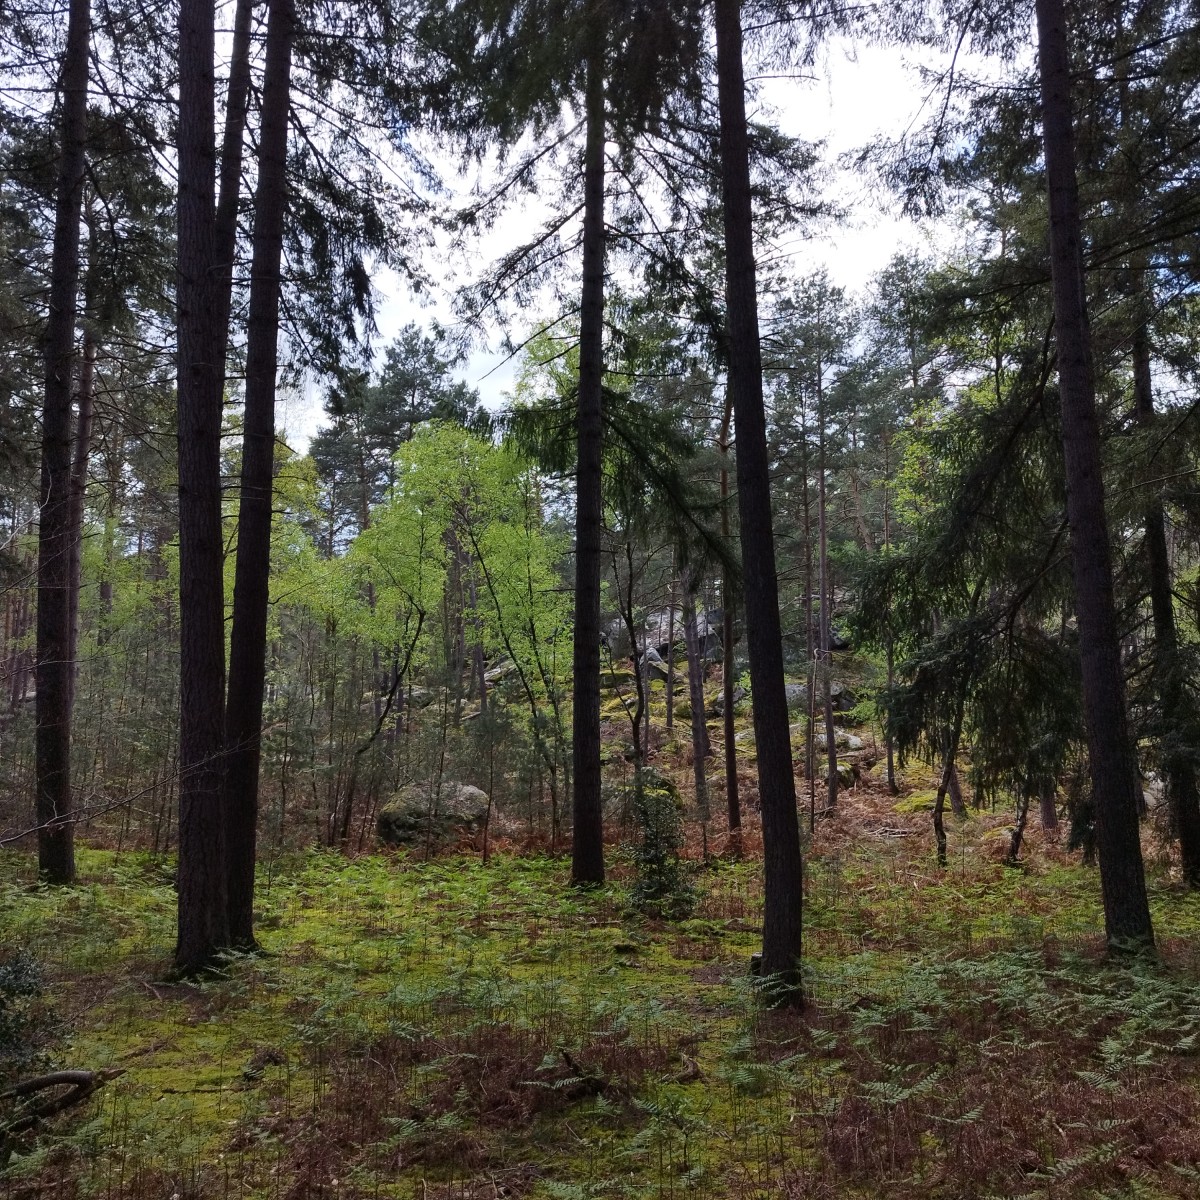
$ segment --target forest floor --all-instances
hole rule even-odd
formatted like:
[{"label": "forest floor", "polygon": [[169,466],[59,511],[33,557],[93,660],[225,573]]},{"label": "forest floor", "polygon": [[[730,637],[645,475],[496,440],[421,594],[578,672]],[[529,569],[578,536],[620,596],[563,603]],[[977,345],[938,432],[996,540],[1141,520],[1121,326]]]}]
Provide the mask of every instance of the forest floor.
[{"label": "forest floor", "polygon": [[29,947],[46,965],[62,1034],[49,1048],[56,1066],[123,1070],[84,1108],[19,1144],[0,1180],[2,1197],[210,1198],[507,1197],[1197,1197],[1200,1180],[1200,898],[1183,893],[1148,839],[1159,961],[1105,962],[1097,875],[1031,827],[1020,869],[1006,868],[1007,817],[949,818],[950,867],[934,866],[928,813],[911,797],[898,803],[873,776],[841,798],[837,814],[819,821],[808,861],[806,928],[807,1008],[796,1014],[757,1005],[746,963],[759,945],[761,863],[718,861],[697,873],[698,903],[691,918],[672,923],[639,917],[628,905],[629,860],[617,850],[611,885],[590,895],[567,890],[564,859],[507,852],[434,858],[312,852],[263,864],[258,911],[265,956],[231,959],[221,976],[195,985],[167,981],[175,905],[168,864],[136,853],[83,849],[79,886],[58,892],[34,886],[28,856],[1,862],[0,945]]}]

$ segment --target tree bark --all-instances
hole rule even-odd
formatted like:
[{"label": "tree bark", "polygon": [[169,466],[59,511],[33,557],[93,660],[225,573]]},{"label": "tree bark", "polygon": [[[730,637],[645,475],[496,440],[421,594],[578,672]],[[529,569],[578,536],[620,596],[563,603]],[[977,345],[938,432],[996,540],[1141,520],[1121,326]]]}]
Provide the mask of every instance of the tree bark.
[{"label": "tree bark", "polygon": [[75,695],[79,671],[78,650],[80,627],[79,611],[82,577],[83,523],[94,407],[97,346],[94,334],[85,327],[82,358],[80,365],[72,467],[69,522],[70,528],[70,548],[69,621],[70,629],[69,658],[71,669],[69,697],[70,716],[73,723]]},{"label": "tree bark", "polygon": [[[1196,728],[1196,709],[1189,695],[1175,619],[1171,565],[1167,542],[1165,514],[1161,499],[1155,494],[1146,505],[1144,520],[1149,589],[1155,635],[1154,666],[1161,712],[1166,721],[1182,727],[1179,732],[1193,735]],[[1179,841],[1183,876],[1189,888],[1200,888],[1200,789],[1195,762],[1186,751],[1167,746],[1162,758],[1173,832]],[[1138,294],[1139,314],[1132,344],[1135,410],[1136,419],[1143,428],[1153,428],[1155,420],[1148,321],[1149,298],[1145,292],[1144,272]]]},{"label": "tree bark", "polygon": [[[734,653],[734,618],[733,593],[729,574],[726,570],[723,574],[721,595],[723,612],[722,643],[724,761],[729,839],[727,852],[739,856],[741,848],[741,822],[734,707],[735,684]],[[721,455],[720,483],[722,534],[728,543],[731,534],[729,511],[729,478],[728,465],[732,411],[732,401],[727,389],[719,446]]]},{"label": "tree bark", "polygon": [[1044,832],[1056,837],[1059,826],[1056,788],[1053,783],[1047,783],[1042,788],[1039,795],[1040,813],[1041,824]]},{"label": "tree bark", "polygon": [[776,1000],[796,1004],[802,1002],[800,967],[802,941],[803,863],[800,847],[786,699],[774,545],[756,289],[752,210],[739,0],[716,0],[715,17],[729,347],[729,385],[733,400],[738,443],[737,474],[740,531],[744,569],[744,603],[754,707],[754,720],[764,841],[764,919],[761,973],[774,981]]},{"label": "tree bark", "polygon": [[665,725],[668,732],[673,731],[674,725],[675,661],[674,653],[675,631],[675,566],[673,557],[671,579],[668,600],[668,631],[665,687],[667,708]]},{"label": "tree bark", "polygon": [[1107,936],[1110,947],[1154,945],[1141,853],[1134,755],[1127,720],[1103,486],[1099,428],[1083,276],[1080,217],[1071,108],[1070,67],[1063,0],[1036,0],[1044,142],[1050,221],[1050,247],[1069,522],[1082,673],[1083,696],[1096,817],[1096,832]]},{"label": "tree bark", "polygon": [[682,604],[687,659],[693,759],[693,774],[697,811],[706,830],[709,817],[709,808],[706,767],[705,760],[710,751],[704,708],[703,673],[703,654],[699,639],[695,595],[695,576],[689,571],[685,577]]},{"label": "tree bark", "polygon": [[212,382],[218,393],[218,403],[223,399],[230,318],[245,135],[248,113],[251,76],[250,55],[254,0],[236,0],[225,118],[222,140],[218,190],[214,221],[215,304],[214,319],[218,369],[214,373]]},{"label": "tree bark", "polygon": [[575,622],[573,653],[573,801],[572,884],[585,886],[602,884],[605,879],[600,748],[600,605],[602,509],[602,454],[603,432],[602,402],[605,247],[604,213],[605,155],[604,36],[595,32],[587,62],[583,253],[577,429]]},{"label": "tree bark", "polygon": [[42,425],[37,584],[35,740],[36,807],[40,876],[50,883],[71,883],[75,875],[70,779],[72,665],[70,592],[71,574],[71,397],[80,268],[80,248],[87,126],[88,75],[91,17],[90,0],[70,0],[67,39],[60,80],[62,110],[48,316],[44,338],[45,387]]},{"label": "tree bark", "polygon": [[225,841],[221,778],[225,668],[220,456],[221,398],[216,280],[214,258],[214,0],[180,0],[177,240],[178,420],[180,622],[180,667],[178,933],[174,964],[181,973],[196,973],[211,966],[217,954],[229,944]]},{"label": "tree bark", "polygon": [[292,0],[269,0],[249,302],[244,427],[227,706],[225,716],[225,796],[228,875],[229,934],[234,947],[254,948],[253,910],[263,703],[265,685],[275,438],[275,412],[282,249],[286,203],[288,130],[292,45],[295,19]]}]

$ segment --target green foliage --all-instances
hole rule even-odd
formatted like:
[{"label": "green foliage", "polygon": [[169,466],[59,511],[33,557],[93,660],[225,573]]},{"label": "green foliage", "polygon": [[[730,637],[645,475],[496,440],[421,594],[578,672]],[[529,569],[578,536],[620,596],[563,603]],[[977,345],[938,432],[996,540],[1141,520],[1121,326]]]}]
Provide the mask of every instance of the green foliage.
[{"label": "green foliage", "polygon": [[47,1001],[45,972],[41,963],[27,951],[19,950],[0,961],[0,1088],[15,1081],[21,1074],[45,1061],[49,1041],[59,1032],[60,1026]]},{"label": "green foliage", "polygon": [[681,857],[684,836],[681,801],[678,790],[671,781],[653,768],[644,767],[635,774],[632,784],[634,817],[640,836],[634,852],[635,880],[631,890],[631,897],[636,907],[650,914],[676,920],[688,916],[696,903],[696,892],[687,866]]}]

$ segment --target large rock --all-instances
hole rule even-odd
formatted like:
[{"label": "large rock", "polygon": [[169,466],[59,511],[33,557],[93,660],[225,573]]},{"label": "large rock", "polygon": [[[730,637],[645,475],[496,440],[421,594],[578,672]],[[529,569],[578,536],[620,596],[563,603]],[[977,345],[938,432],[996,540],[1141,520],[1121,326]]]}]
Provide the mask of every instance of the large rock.
[{"label": "large rock", "polygon": [[[379,813],[377,819],[377,836],[386,845],[441,845],[461,835],[477,833],[489,818],[489,798],[485,792],[473,785],[443,780],[439,788],[433,780],[402,789]],[[492,807],[490,817],[494,823],[497,819],[496,809]]]},{"label": "large rock", "polygon": [[[864,745],[862,739],[855,735],[847,733],[844,729],[834,727],[835,748],[851,751],[858,751],[863,749]],[[823,750],[827,749],[827,743],[825,734],[822,730],[816,737],[816,745]]]},{"label": "large rock", "polygon": [[808,690],[805,684],[794,682],[786,682],[785,691],[788,708],[790,712],[803,712],[807,710],[808,704]]},{"label": "large rock", "polygon": [[[724,717],[724,694],[723,689],[708,707],[708,714],[717,718]],[[745,688],[739,685],[733,688],[733,699],[734,711],[738,712],[738,707],[748,694]]]}]

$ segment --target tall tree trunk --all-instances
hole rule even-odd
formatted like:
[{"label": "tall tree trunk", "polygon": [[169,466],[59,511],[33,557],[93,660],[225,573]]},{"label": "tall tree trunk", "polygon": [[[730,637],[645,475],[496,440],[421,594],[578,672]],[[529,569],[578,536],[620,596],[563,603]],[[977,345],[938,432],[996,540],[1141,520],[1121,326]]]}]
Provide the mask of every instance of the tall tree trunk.
[{"label": "tall tree trunk", "polygon": [[1043,134],[1049,201],[1051,262],[1069,522],[1082,670],[1083,695],[1096,817],[1096,836],[1109,946],[1154,944],[1144,877],[1137,807],[1138,791],[1133,750],[1128,728],[1103,487],[1099,429],[1083,276],[1080,221],[1070,94],[1070,67],[1063,0],[1036,0],[1043,120]]},{"label": "tall tree trunk", "polygon": [[214,0],[180,0],[177,241],[178,421],[180,623],[180,667],[178,933],[175,958],[177,971],[190,974],[207,968],[229,943],[226,861],[221,779],[225,666],[220,456],[221,388],[216,379],[221,372],[214,264]]},{"label": "tall tree trunk", "polygon": [[97,352],[96,340],[90,329],[85,328],[77,391],[78,395],[71,480],[69,524],[70,553],[69,614],[70,638],[68,658],[71,664],[69,699],[70,716],[73,722],[75,696],[78,677],[78,648],[80,628],[79,612],[82,577],[83,524],[89,456],[91,447],[95,389],[95,371]]},{"label": "tall tree trunk", "polygon": [[819,608],[820,612],[819,647],[826,746],[826,773],[827,809],[831,810],[836,807],[838,787],[836,739],[832,698],[831,588],[828,555],[827,482],[825,420],[822,378],[823,370],[818,359],[817,374],[818,439],[818,585],[820,592]]},{"label": "tall tree trunk", "polygon": [[716,0],[715,18],[726,263],[726,296],[730,345],[728,377],[734,405],[738,449],[737,478],[745,596],[745,617],[754,703],[754,720],[764,841],[764,918],[761,972],[776,981],[778,1001],[801,1003],[801,974],[803,878],[782,655],[758,321],[752,211],[739,0]]},{"label": "tall tree trunk", "polygon": [[[723,572],[721,594],[723,611],[722,644],[724,761],[729,839],[727,851],[735,856],[741,853],[741,822],[734,707],[735,684],[734,649],[734,607],[732,583],[728,570]],[[721,456],[720,483],[722,535],[728,543],[731,534],[729,508],[729,477],[728,466],[732,412],[732,399],[727,389],[719,445]]]},{"label": "tall tree trunk", "polygon": [[292,0],[269,0],[248,322],[244,429],[226,724],[225,794],[230,938],[234,947],[254,947],[253,910],[261,740],[266,661],[275,434],[275,411],[282,245],[286,204],[288,123],[294,14]]},{"label": "tall tree trunk", "polygon": [[600,595],[602,539],[602,402],[605,247],[604,212],[605,160],[604,36],[596,30],[587,61],[583,252],[577,430],[575,620],[573,656],[573,829],[571,882],[576,885],[601,884],[605,878],[601,790],[600,731]]},{"label": "tall tree trunk", "polygon": [[219,402],[223,397],[237,235],[245,136],[249,104],[251,77],[250,55],[254,0],[236,0],[225,116],[222,140],[218,190],[214,221],[214,320],[217,358],[211,384],[217,389]]},{"label": "tall tree trunk", "polygon": [[80,267],[80,244],[85,163],[91,0],[70,0],[67,39],[60,80],[62,110],[48,316],[44,339],[45,386],[42,430],[37,585],[35,740],[36,803],[40,876],[50,883],[71,883],[75,877],[70,781],[71,711],[72,682],[70,593],[71,391]]},{"label": "tall tree trunk", "polygon": [[[1185,738],[1173,737],[1170,741],[1190,741],[1196,727],[1196,710],[1188,691],[1185,666],[1181,660],[1174,608],[1171,564],[1167,545],[1165,515],[1161,500],[1155,494],[1146,506],[1144,519],[1149,588],[1155,635],[1154,666],[1161,712],[1167,721],[1176,725]],[[1167,748],[1162,758],[1173,830],[1179,840],[1183,875],[1188,887],[1200,888],[1200,790],[1195,763],[1186,750]],[[1155,419],[1148,324],[1150,304],[1142,271],[1141,286],[1137,294],[1139,312],[1132,347],[1133,354],[1135,415],[1142,428],[1153,428]]]}]

